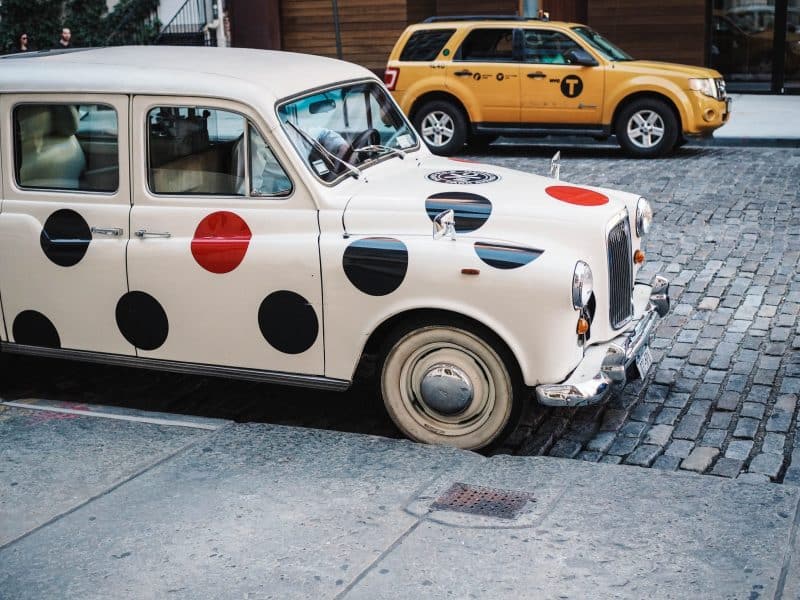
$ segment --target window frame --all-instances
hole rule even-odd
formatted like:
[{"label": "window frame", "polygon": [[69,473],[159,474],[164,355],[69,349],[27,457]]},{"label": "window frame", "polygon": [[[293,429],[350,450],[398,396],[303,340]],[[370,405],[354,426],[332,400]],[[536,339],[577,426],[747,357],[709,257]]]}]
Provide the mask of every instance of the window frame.
[{"label": "window frame", "polygon": [[[29,100],[15,99],[9,108],[11,147],[11,161],[9,177],[15,188],[22,192],[42,192],[59,194],[96,195],[108,197],[117,196],[121,190],[127,189],[127,185],[122,186],[123,170],[123,163],[120,150],[122,146],[121,137],[129,147],[128,137],[119,135],[122,129],[119,110],[107,100],[82,99],[86,96],[81,96],[81,99],[67,100],[60,96],[56,97],[42,94],[46,99]],[[114,190],[91,190],[75,188],[28,186],[22,184],[19,179],[21,164],[21,143],[18,144],[19,136],[18,123],[16,117],[17,110],[22,107],[29,106],[80,106],[89,105],[104,106],[113,110],[115,114],[117,125],[116,141],[117,145],[117,184]],[[126,169],[125,176],[129,177]]]}]

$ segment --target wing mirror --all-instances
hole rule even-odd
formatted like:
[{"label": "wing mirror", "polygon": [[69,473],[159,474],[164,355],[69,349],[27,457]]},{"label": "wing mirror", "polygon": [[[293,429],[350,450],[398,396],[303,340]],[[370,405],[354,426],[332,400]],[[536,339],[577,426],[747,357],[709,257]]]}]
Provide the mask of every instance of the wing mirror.
[{"label": "wing mirror", "polygon": [[581,66],[598,66],[599,63],[586,51],[577,47],[566,52],[564,56],[569,64]]},{"label": "wing mirror", "polygon": [[433,220],[433,239],[436,240],[446,236],[449,236],[454,241],[456,240],[455,219],[455,215],[453,209],[448,209],[436,215]]}]

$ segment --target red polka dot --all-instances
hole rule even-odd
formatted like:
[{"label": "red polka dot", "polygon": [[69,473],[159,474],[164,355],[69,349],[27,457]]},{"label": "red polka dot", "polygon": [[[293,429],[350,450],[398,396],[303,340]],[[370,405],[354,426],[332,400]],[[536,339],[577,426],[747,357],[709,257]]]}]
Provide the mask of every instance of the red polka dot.
[{"label": "red polka dot", "polygon": [[609,199],[604,195],[594,191],[572,186],[550,186],[545,189],[546,193],[552,197],[567,203],[583,206],[599,206],[608,203]]},{"label": "red polka dot", "polygon": [[206,216],[198,225],[191,243],[191,250],[192,254],[199,265],[210,272],[220,274],[227,273],[235,269],[243,260],[252,235],[250,229],[242,218],[232,212],[224,211],[219,211]]}]

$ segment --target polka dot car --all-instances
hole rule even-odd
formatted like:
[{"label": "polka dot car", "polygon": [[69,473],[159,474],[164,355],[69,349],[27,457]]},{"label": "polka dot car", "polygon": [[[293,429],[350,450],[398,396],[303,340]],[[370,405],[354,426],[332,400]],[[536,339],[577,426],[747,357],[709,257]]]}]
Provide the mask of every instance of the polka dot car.
[{"label": "polka dot car", "polygon": [[[649,334],[670,304],[666,280],[635,286],[641,246],[653,218],[648,202],[635,194],[571,185],[518,171],[433,157],[376,77],[357,66],[318,57],[234,49],[112,48],[10,61],[0,69],[0,169],[4,193],[0,210],[0,300],[5,327],[0,328],[0,351],[203,373],[344,391],[365,359],[375,366],[384,407],[402,431],[417,441],[483,450],[501,442],[516,426],[526,401],[568,407],[601,402],[620,390],[632,372],[647,370]],[[75,81],[87,81],[86,91],[75,90]]]}]

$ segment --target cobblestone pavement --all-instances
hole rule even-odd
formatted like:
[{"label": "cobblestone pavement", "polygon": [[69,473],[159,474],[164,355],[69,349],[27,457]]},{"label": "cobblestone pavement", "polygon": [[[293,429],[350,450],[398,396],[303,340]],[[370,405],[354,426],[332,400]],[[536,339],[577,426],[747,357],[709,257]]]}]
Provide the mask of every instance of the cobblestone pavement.
[{"label": "cobblestone pavement", "polygon": [[[500,452],[530,455],[539,454],[668,469],[679,469],[758,481],[782,481],[800,485],[800,444],[796,405],[800,389],[800,276],[797,271],[800,254],[800,149],[687,147],[674,157],[649,161],[624,159],[616,148],[564,148],[562,175],[563,180],[622,189],[645,194],[656,208],[655,226],[647,243],[647,273],[663,272],[672,280],[673,310],[660,326],[653,344],[654,366],[644,382],[630,383],[621,397],[602,407],[567,410],[532,408],[523,425]],[[397,437],[398,433],[384,413],[373,386],[359,383],[351,392],[340,394],[218,379],[12,356],[10,369],[16,376],[0,381],[0,394],[5,398],[36,396],[78,403],[116,404],[140,409],[332,429]],[[495,145],[489,154],[471,158],[545,174],[553,148]]]}]

